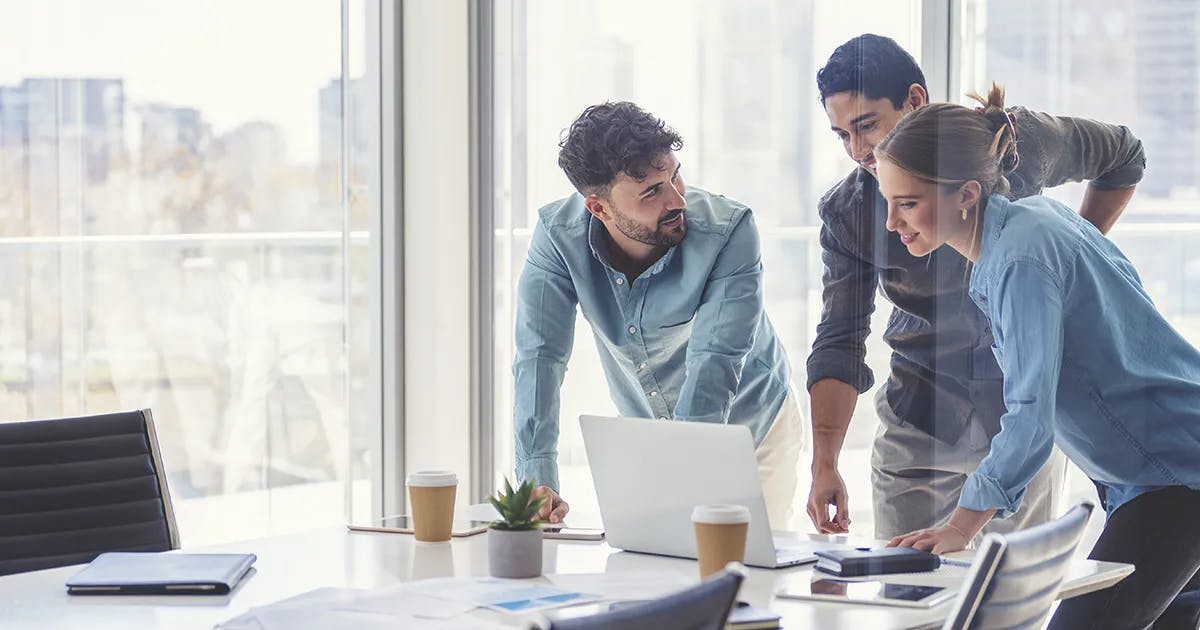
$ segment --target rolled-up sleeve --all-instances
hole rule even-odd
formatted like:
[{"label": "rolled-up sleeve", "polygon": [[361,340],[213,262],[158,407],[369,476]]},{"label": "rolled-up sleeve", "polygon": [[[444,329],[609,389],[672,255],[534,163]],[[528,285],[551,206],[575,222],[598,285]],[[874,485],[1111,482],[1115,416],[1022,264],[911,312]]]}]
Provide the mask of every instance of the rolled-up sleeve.
[{"label": "rolled-up sleeve", "polygon": [[851,385],[861,394],[874,385],[873,374],[866,362],[866,338],[870,331],[870,319],[875,307],[874,299],[877,280],[874,267],[849,253],[835,237],[827,224],[821,227],[820,242],[822,248],[823,276],[822,310],[812,350],[807,360],[807,389],[822,379],[831,378]]},{"label": "rolled-up sleeve", "polygon": [[1051,116],[1047,114],[1023,111],[1018,116],[1031,116],[1044,159],[1044,186],[1053,187],[1071,181],[1089,181],[1089,185],[1102,190],[1122,189],[1134,186],[1141,181],[1146,167],[1146,159],[1143,144],[1128,127],[1081,118]]},{"label": "rolled-up sleeve", "polygon": [[748,210],[733,228],[727,241],[719,254],[707,279],[696,315],[686,353],[686,374],[674,412],[675,418],[683,420],[723,423],[728,422],[731,403],[738,389],[746,357],[752,348],[763,310],[762,271],[759,235],[752,215]]},{"label": "rolled-up sleeve", "polygon": [[1018,260],[1009,264],[998,275],[989,298],[992,302],[986,310],[992,315],[992,326],[1000,366],[1004,374],[1004,401],[1008,411],[1001,417],[1001,431],[993,438],[989,453],[965,482],[959,501],[959,507],[980,511],[995,509],[1000,519],[1009,516],[1019,508],[1026,487],[1049,457],[1053,444],[1055,408],[1063,346],[1062,289],[1050,271],[1036,261]]},{"label": "rolled-up sleeve", "polygon": [[539,222],[534,230],[527,259],[518,284],[515,332],[514,385],[514,441],[515,475],[519,482],[527,480],[558,490],[557,444],[559,433],[560,390],[573,344],[577,296],[565,263],[550,239],[543,224]]}]

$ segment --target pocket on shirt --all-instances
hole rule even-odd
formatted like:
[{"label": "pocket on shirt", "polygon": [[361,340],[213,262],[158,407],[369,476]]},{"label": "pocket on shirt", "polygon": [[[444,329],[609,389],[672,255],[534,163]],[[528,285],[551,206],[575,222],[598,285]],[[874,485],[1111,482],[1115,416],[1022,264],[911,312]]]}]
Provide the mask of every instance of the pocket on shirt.
[{"label": "pocket on shirt", "polygon": [[675,324],[659,327],[659,333],[664,339],[674,339],[680,336],[690,337],[694,318],[694,314],[693,317],[685,321]]},{"label": "pocket on shirt", "polygon": [[657,328],[656,333],[661,351],[669,355],[686,347],[690,339],[692,332],[694,317],[685,321],[667,326],[661,326]]}]

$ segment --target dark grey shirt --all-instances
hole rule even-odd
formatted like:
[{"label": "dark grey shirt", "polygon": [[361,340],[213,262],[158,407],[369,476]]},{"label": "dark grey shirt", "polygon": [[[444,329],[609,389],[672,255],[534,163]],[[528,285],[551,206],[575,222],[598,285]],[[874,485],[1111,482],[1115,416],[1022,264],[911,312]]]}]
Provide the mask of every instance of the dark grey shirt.
[{"label": "dark grey shirt", "polygon": [[[829,377],[849,384],[861,393],[872,387],[875,378],[865,361],[866,343],[877,285],[894,306],[883,337],[893,351],[885,390],[888,404],[900,420],[953,445],[973,418],[995,433],[1004,412],[1002,375],[991,350],[992,336],[986,319],[968,296],[969,262],[947,245],[922,258],[911,256],[896,234],[885,230],[887,206],[872,175],[859,168],[823,196],[818,207],[822,223],[820,238],[824,266],[822,315],[807,366],[807,387]],[[1009,177],[1012,200],[1042,193],[1043,188],[1087,180],[1097,189],[1117,189],[1136,185],[1144,174],[1145,158],[1141,142],[1127,128],[1079,118],[1059,117],[1012,107],[1017,122],[1019,166]]]}]

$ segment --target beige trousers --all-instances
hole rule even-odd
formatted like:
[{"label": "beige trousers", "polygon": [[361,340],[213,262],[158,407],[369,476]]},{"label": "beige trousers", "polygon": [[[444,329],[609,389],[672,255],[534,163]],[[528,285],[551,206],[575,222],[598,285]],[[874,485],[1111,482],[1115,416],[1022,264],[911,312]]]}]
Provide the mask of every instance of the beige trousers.
[{"label": "beige trousers", "polygon": [[795,497],[798,481],[798,468],[807,432],[804,425],[804,417],[799,406],[794,387],[789,387],[788,393],[770,428],[755,452],[758,465],[758,470],[771,529],[785,531],[796,529],[793,522]]}]

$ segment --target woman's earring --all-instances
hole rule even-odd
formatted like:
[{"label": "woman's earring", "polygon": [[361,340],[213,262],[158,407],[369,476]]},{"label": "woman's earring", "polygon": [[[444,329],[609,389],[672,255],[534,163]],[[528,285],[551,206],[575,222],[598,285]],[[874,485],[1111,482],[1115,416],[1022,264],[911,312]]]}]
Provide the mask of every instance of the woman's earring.
[{"label": "woman's earring", "polygon": [[965,207],[963,207],[961,213],[962,220],[967,220],[968,216],[968,209]]}]

